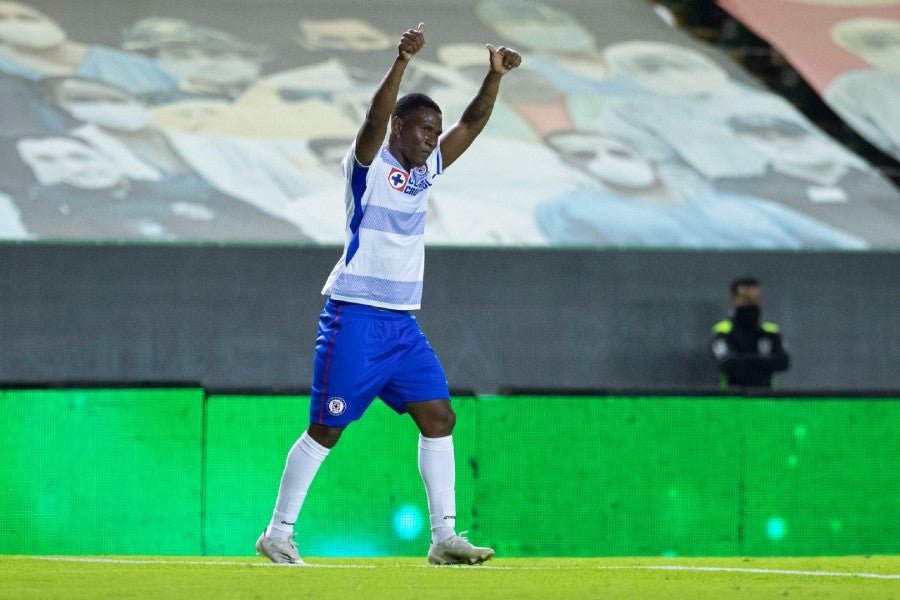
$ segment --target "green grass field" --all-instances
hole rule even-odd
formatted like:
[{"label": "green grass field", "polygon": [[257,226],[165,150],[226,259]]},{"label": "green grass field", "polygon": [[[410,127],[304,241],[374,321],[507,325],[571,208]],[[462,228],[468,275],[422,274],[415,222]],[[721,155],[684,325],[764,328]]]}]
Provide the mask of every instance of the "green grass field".
[{"label": "green grass field", "polygon": [[308,559],[309,567],[275,566],[260,558],[154,557],[0,556],[0,599],[98,599],[137,600],[182,598],[195,600],[311,598],[322,600],[354,598],[403,600],[420,599],[613,599],[640,600],[665,599],[817,599],[855,599],[900,600],[900,557],[726,558],[697,558],[497,559],[478,567],[431,567],[423,559],[403,558]]}]

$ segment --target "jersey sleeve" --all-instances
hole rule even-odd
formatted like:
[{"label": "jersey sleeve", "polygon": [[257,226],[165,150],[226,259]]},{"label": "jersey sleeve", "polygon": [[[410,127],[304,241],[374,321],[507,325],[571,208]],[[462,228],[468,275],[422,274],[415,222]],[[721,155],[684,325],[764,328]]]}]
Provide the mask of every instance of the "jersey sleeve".
[{"label": "jersey sleeve", "polygon": [[443,174],[443,166],[442,157],[440,149],[440,144],[438,144],[433,152],[429,156],[426,162],[427,167],[432,179],[438,175]]}]

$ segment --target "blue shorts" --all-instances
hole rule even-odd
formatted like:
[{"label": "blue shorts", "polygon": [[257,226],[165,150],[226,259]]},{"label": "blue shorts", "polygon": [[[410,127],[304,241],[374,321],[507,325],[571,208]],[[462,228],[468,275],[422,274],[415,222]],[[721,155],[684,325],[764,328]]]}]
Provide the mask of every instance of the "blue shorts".
[{"label": "blue shorts", "polygon": [[320,317],[316,346],[310,408],[310,422],[331,426],[342,427],[360,418],[375,398],[379,398],[399,414],[406,413],[405,403],[450,398],[446,377],[438,359],[411,312],[382,310],[369,306],[328,299]]}]

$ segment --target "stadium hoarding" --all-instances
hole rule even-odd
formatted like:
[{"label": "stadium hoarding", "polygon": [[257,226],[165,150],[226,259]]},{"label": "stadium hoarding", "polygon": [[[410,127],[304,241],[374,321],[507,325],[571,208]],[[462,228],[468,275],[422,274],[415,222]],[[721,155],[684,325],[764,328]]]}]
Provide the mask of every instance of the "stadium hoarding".
[{"label": "stadium hoarding", "polygon": [[[893,465],[900,446],[900,397],[851,397],[668,396],[635,394],[598,396],[478,396],[453,399],[459,418],[454,436],[457,461],[457,522],[473,539],[496,548],[499,556],[794,556],[898,554],[898,474]],[[10,554],[139,554],[241,556],[253,554],[253,543],[270,517],[285,452],[305,426],[308,399],[301,396],[204,395],[203,390],[7,390],[0,393],[0,416],[10,431],[0,442],[6,460],[0,467],[6,487],[0,501],[0,552]],[[428,514],[416,462],[416,427],[377,401],[363,419],[348,430],[314,481],[296,528],[303,556],[424,556],[429,540]],[[559,423],[560,432],[548,435],[548,423]]]}]

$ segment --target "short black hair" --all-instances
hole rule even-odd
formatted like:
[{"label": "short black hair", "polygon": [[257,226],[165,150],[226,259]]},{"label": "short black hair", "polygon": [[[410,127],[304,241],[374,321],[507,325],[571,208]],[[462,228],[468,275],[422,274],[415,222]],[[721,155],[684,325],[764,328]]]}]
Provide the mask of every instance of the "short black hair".
[{"label": "short black hair", "polygon": [[428,96],[422,93],[414,92],[402,96],[397,102],[393,112],[393,116],[402,118],[408,114],[420,108],[426,108],[434,110],[441,114],[442,112],[438,104]]},{"label": "short black hair", "polygon": [[758,280],[754,277],[749,275],[745,275],[735,279],[730,282],[729,287],[731,297],[737,296],[738,287],[758,287],[760,284]]}]

